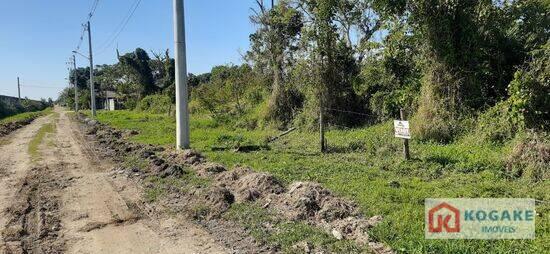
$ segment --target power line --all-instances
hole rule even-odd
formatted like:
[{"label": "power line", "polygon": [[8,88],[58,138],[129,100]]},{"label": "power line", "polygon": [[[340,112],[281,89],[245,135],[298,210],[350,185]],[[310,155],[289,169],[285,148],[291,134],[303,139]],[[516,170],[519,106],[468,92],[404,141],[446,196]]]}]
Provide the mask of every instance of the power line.
[{"label": "power line", "polygon": [[21,87],[37,88],[41,88],[54,89],[63,89],[66,87],[62,87],[48,86],[44,86],[28,85],[21,85]]},{"label": "power line", "polygon": [[132,11],[138,3],[138,0],[135,0],[131,5],[130,7],[123,18],[116,27],[107,38],[104,42],[100,44],[99,48],[102,49],[109,44],[116,35],[130,15],[131,15]]},{"label": "power line", "polygon": [[21,78],[21,83],[22,85],[26,83],[30,85],[44,86],[47,87],[55,87],[57,86],[53,83],[45,82],[39,81],[41,80],[25,79]]},{"label": "power line", "polygon": [[117,27],[105,42],[101,44],[99,52],[95,54],[98,55],[103,53],[112,46],[112,45],[125,28],[133,16],[135,12],[139,6],[142,0],[136,0],[130,7],[126,15],[122,20]]},{"label": "power line", "polygon": [[82,28],[80,38],[79,36],[79,41],[76,46],[75,51],[79,51],[81,46],[83,42],[84,35],[86,31],[87,27],[83,24],[90,21],[94,15],[96,11],[99,4],[99,0],[94,0],[91,7],[90,6],[90,10],[88,13],[86,21],[82,24]]},{"label": "power line", "polygon": [[90,21],[93,16],[94,15],[98,5],[99,4],[99,0],[95,0],[92,5],[91,9],[88,15],[88,20],[86,21]]}]

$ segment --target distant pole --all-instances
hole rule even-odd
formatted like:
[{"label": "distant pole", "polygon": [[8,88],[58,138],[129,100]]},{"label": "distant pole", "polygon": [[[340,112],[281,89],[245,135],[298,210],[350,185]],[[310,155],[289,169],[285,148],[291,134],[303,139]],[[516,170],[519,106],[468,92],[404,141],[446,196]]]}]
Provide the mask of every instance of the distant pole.
[{"label": "distant pole", "polygon": [[93,69],[93,56],[92,49],[91,28],[90,23],[88,20],[87,25],[88,36],[89,46],[89,51],[90,71],[90,77],[89,77],[91,96],[91,105],[92,117],[96,117],[96,100],[94,83],[93,76],[94,78]]},{"label": "distant pole", "polygon": [[[405,160],[409,160],[410,158],[409,144],[409,140],[407,139],[403,139],[403,152]],[[400,119],[403,121],[407,120],[406,119],[405,113],[403,109],[400,109]]]},{"label": "distant pole", "polygon": [[17,78],[18,92],[18,96],[19,102],[21,99],[20,84],[20,80],[18,76]]},{"label": "distant pole", "polygon": [[175,54],[176,101],[176,132],[177,148],[178,150],[190,148],[189,132],[188,94],[187,79],[186,52],[185,32],[184,15],[184,0],[173,0],[174,22]]},{"label": "distant pole", "polygon": [[76,59],[74,54],[73,57],[73,80],[75,99],[75,112],[77,112],[79,111],[78,100],[78,84],[76,64]]}]

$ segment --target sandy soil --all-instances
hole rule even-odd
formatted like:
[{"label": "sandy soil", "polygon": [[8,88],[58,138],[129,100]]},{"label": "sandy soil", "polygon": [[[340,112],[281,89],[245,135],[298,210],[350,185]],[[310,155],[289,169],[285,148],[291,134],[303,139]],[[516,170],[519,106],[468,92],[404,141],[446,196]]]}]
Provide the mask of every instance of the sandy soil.
[{"label": "sandy soil", "polygon": [[[151,213],[147,203],[143,202],[140,188],[123,177],[119,177],[111,172],[112,165],[107,161],[98,158],[87,144],[76,126],[61,109],[57,109],[58,117],[50,116],[37,119],[31,124],[0,140],[0,227],[2,234],[0,241],[0,253],[228,253],[229,251],[216,242],[207,232],[188,221]],[[40,127],[50,122],[56,122],[56,133],[49,134],[40,146],[40,158],[32,161],[27,152],[29,142]]]}]

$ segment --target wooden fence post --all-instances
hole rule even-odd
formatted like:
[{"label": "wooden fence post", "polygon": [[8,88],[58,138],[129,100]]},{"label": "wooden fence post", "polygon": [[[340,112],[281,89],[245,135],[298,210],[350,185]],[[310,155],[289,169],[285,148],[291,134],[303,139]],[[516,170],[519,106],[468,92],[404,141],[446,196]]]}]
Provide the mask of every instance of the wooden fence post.
[{"label": "wooden fence post", "polygon": [[[410,158],[409,144],[409,140],[404,138],[403,139],[403,152],[405,160],[409,160]],[[406,121],[406,118],[405,113],[403,109],[400,109],[400,117],[402,121]]]},{"label": "wooden fence post", "polygon": [[319,119],[320,131],[320,148],[322,153],[324,153],[326,151],[325,140],[325,135],[324,120],[324,116],[322,103],[321,102],[320,111]]}]

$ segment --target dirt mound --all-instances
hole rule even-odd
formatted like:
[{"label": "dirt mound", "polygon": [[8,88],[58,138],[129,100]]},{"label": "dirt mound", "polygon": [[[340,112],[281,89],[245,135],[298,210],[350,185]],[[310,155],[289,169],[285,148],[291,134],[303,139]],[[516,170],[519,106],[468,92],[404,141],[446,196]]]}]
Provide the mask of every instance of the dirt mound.
[{"label": "dirt mound", "polygon": [[288,187],[288,191],[280,181],[272,175],[264,173],[258,173],[247,167],[238,167],[229,171],[221,164],[207,162],[205,158],[198,152],[193,150],[185,150],[181,152],[171,152],[157,153],[154,146],[137,145],[122,139],[122,133],[100,124],[95,124],[91,127],[87,124],[88,128],[99,128],[94,132],[99,143],[112,149],[122,156],[133,154],[147,161],[152,169],[150,174],[162,177],[179,177],[186,172],[182,166],[188,167],[196,172],[198,176],[211,180],[211,186],[207,188],[198,187],[182,193],[178,188],[168,190],[170,194],[166,202],[172,209],[190,211],[194,217],[206,223],[217,219],[230,208],[233,203],[254,202],[261,202],[264,208],[273,210],[283,218],[295,221],[302,221],[323,229],[336,238],[353,240],[362,245],[368,245],[370,249],[378,253],[392,253],[390,249],[381,244],[369,240],[368,230],[382,220],[380,216],[364,219],[355,203],[336,196],[319,184],[310,182],[295,182]]},{"label": "dirt mound", "polygon": [[355,204],[332,195],[331,192],[324,188],[320,184],[309,182],[295,182],[289,187],[289,191],[280,197],[278,204],[280,211],[282,209],[284,216],[292,220],[306,220],[326,222],[330,222],[338,219],[342,219],[351,216],[357,216],[358,212]]},{"label": "dirt mound", "polygon": [[227,169],[223,165],[216,163],[211,163],[207,162],[207,163],[200,164],[196,167],[196,171],[199,176],[207,177],[209,176],[213,176],[220,173],[227,171]]},{"label": "dirt mound", "polygon": [[30,119],[26,119],[18,121],[0,124],[0,137],[1,137],[5,136],[18,129],[31,123],[34,119],[34,118]]},{"label": "dirt mound", "polygon": [[188,149],[189,150],[185,150],[180,154],[176,154],[174,158],[175,158],[176,162],[184,163],[190,165],[194,165],[205,162],[205,160],[203,156],[198,152],[194,150]]},{"label": "dirt mound", "polygon": [[281,183],[273,176],[268,174],[251,172],[251,173],[243,175],[236,181],[232,182],[224,182],[227,186],[231,186],[231,189],[236,193],[237,201],[242,202],[250,201],[254,201],[258,199],[267,197],[272,194],[279,194],[283,193],[285,189]]},{"label": "dirt mound", "polygon": [[354,217],[348,217],[344,219],[337,220],[325,225],[325,228],[331,230],[331,232],[336,238],[343,239],[350,239],[355,241],[362,245],[368,244],[371,241],[368,234],[368,230],[376,225],[381,222],[382,218],[381,216],[376,216],[369,219],[366,219]]},{"label": "dirt mound", "polygon": [[245,175],[249,174],[254,172],[249,168],[245,167],[237,167],[231,171],[227,171],[222,173],[217,176],[215,180],[222,183],[230,183],[238,180]]},{"label": "dirt mound", "polygon": [[172,177],[176,177],[177,178],[183,176],[184,172],[183,168],[181,166],[177,165],[172,165],[168,166],[163,170],[157,173],[158,176],[162,178]]},{"label": "dirt mound", "polygon": [[199,202],[203,202],[204,206],[207,207],[208,212],[207,217],[209,219],[218,217],[229,209],[231,205],[235,202],[235,198],[231,192],[226,188],[219,186],[214,186],[209,188],[207,192],[204,195],[203,199],[196,200]]}]

